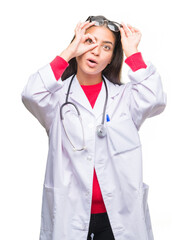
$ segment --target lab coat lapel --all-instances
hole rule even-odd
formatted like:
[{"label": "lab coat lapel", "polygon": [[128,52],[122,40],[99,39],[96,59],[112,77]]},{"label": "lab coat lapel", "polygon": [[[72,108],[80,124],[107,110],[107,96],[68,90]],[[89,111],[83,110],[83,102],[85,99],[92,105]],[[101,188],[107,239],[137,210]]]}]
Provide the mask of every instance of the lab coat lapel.
[{"label": "lab coat lapel", "polygon": [[89,111],[93,114],[93,110],[90,104],[88,99],[79,83],[79,82],[76,76],[75,76],[73,81],[72,84],[69,95],[70,102],[71,101],[77,105],[78,107],[81,106],[88,110]]},{"label": "lab coat lapel", "polygon": [[103,113],[104,106],[106,97],[106,92],[104,83],[103,81],[102,86],[101,91],[100,91],[94,106],[93,111],[96,118],[100,117]]},{"label": "lab coat lapel", "polygon": [[[106,97],[106,91],[104,81],[102,84],[102,87],[95,104],[93,110],[96,117],[97,118],[101,116],[102,116],[104,108],[105,101]],[[115,97],[119,94],[119,88],[117,87],[112,83],[104,77],[107,85],[108,95],[108,100],[106,109],[106,113],[108,113],[108,110],[113,102],[114,102]]]},{"label": "lab coat lapel", "polygon": [[[98,96],[93,109],[92,108],[90,104],[88,99],[79,83],[79,82],[76,76],[75,76],[70,90],[69,97],[70,101],[74,102],[78,107],[81,106],[88,110],[89,111],[93,114],[94,114],[96,118],[97,118],[101,117],[103,113],[106,96],[106,91],[104,83],[102,83],[102,87],[100,92]],[[105,78],[107,86],[108,91],[108,95],[107,110],[113,102],[115,98],[119,93],[119,88],[115,86],[115,85]]]}]

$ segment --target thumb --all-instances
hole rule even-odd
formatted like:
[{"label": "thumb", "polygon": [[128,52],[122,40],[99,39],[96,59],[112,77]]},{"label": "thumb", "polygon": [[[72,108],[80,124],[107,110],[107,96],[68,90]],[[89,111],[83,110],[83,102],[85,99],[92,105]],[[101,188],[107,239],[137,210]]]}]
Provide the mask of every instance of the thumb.
[{"label": "thumb", "polygon": [[85,47],[86,52],[92,50],[97,47],[98,47],[99,44],[92,44]]}]

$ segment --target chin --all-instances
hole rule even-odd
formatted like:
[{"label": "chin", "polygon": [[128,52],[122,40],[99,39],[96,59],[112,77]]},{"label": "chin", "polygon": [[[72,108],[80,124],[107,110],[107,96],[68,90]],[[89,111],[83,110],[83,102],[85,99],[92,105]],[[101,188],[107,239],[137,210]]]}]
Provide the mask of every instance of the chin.
[{"label": "chin", "polygon": [[83,71],[84,72],[87,74],[94,75],[99,75],[100,74],[101,75],[103,70],[104,70],[106,66],[98,68],[91,68],[87,66],[86,66]]}]

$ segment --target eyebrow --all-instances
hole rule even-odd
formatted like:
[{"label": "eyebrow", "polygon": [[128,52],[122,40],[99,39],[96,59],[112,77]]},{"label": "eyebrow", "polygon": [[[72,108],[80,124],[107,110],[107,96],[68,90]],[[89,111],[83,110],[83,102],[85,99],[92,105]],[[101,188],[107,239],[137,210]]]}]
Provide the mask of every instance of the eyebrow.
[{"label": "eyebrow", "polygon": [[[102,41],[102,43],[104,43],[111,44],[113,47],[114,44],[110,41]],[[97,40],[97,39],[94,35],[95,40]]]},{"label": "eyebrow", "polygon": [[109,41],[103,41],[103,43],[111,44],[113,47],[113,43]]}]

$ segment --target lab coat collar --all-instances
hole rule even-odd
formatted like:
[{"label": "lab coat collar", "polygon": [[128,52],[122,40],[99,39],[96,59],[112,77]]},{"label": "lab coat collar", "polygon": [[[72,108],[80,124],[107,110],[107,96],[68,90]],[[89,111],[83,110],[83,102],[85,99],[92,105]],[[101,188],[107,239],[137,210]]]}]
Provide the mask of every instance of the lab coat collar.
[{"label": "lab coat collar", "polygon": [[[96,118],[100,117],[103,113],[104,105],[106,96],[106,92],[104,83],[102,83],[102,87],[100,92],[95,103],[94,108],[92,108],[88,99],[79,83],[79,82],[76,76],[75,76],[73,81],[72,84],[69,95],[69,100],[74,102],[78,107],[81,106],[91,112],[91,114],[95,115]],[[119,88],[115,84],[111,83],[108,79],[104,77],[106,81],[108,92],[108,96],[107,109],[113,102],[115,98],[119,93]],[[72,76],[71,76],[67,83],[67,90],[69,85],[72,78]]]}]

